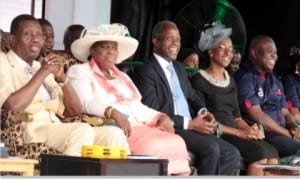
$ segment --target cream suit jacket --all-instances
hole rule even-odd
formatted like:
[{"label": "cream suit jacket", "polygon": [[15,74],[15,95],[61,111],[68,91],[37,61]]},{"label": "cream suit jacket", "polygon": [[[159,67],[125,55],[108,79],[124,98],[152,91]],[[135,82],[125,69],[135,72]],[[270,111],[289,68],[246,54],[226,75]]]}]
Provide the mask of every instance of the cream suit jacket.
[{"label": "cream suit jacket", "polygon": [[[59,118],[54,114],[62,115],[64,110],[64,106],[62,100],[62,91],[60,87],[55,80],[53,75],[48,75],[44,80],[43,84],[49,92],[51,96],[51,100],[48,102],[43,102],[43,97],[40,91],[35,95],[31,103],[24,111],[19,111],[31,114],[33,118],[33,122],[22,122],[23,134],[24,139],[25,143],[29,143],[44,142],[47,140],[47,133],[48,125],[54,122],[60,122]],[[1,54],[0,57],[1,66],[0,67],[0,103],[1,107],[7,98],[14,92],[21,88],[28,83],[30,79],[23,68],[17,63],[16,58],[16,54],[11,50],[5,55]],[[37,61],[33,61],[33,67],[38,69],[42,65]],[[26,96],[23,97],[26,98]]]}]

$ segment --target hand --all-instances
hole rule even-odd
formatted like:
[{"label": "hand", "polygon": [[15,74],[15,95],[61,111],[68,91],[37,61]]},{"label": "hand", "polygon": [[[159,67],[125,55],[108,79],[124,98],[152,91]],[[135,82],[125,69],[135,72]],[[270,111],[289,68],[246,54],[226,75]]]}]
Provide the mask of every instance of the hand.
[{"label": "hand", "polygon": [[114,108],[111,114],[111,118],[114,119],[115,122],[117,126],[123,130],[124,134],[128,137],[130,136],[132,131],[131,126],[129,122],[124,116],[122,113],[115,109]]},{"label": "hand", "polygon": [[163,114],[161,115],[160,115],[159,119],[158,117],[157,128],[158,128],[162,130],[164,130],[171,133],[175,133],[174,127],[174,123],[167,115]]},{"label": "hand", "polygon": [[203,116],[203,119],[210,122],[216,123],[216,121],[213,114],[207,111],[202,114],[200,115]]},{"label": "hand", "polygon": [[246,136],[245,139],[250,140],[261,140],[265,138],[264,134],[261,131],[256,123],[254,124],[248,128],[246,129],[244,129],[245,135],[243,136]]},{"label": "hand", "polygon": [[206,113],[196,116],[193,120],[189,121],[189,125],[188,128],[193,130],[202,134],[206,134],[206,135],[214,133],[217,125],[217,123],[213,115],[209,112],[204,112]]},{"label": "hand", "polygon": [[64,72],[64,70],[63,57],[57,54],[51,53],[47,55],[42,63],[42,68],[43,68],[53,74],[54,74],[55,79],[59,82],[64,82],[66,78],[66,76]]},{"label": "hand", "polygon": [[300,141],[300,128],[298,127],[294,127],[290,129],[290,132],[294,139]]},{"label": "hand", "polygon": [[299,111],[294,114],[295,122],[298,124],[300,124],[300,111]]}]

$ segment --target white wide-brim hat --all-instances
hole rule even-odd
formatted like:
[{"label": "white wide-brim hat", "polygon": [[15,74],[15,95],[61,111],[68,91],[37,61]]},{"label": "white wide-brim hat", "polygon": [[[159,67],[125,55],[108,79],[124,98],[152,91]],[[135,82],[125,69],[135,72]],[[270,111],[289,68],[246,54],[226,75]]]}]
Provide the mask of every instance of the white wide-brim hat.
[{"label": "white wide-brim hat", "polygon": [[118,44],[118,56],[116,62],[116,64],[120,63],[125,60],[127,59],[134,54],[138,46],[138,42],[135,38],[131,37],[128,30],[126,26],[123,25],[118,23],[113,23],[115,24],[103,24],[95,28],[90,30],[84,29],[81,34],[81,37],[73,42],[71,45],[71,50],[74,56],[79,60],[83,62],[84,62],[88,61],[88,57],[90,54],[90,49],[92,45],[96,42],[101,41],[110,41],[117,42]]}]

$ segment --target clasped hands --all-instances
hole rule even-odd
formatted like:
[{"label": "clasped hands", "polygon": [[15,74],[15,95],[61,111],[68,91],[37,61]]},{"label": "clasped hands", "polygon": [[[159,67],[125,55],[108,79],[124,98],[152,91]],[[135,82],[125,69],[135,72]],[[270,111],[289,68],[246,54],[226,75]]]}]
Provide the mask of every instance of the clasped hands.
[{"label": "clasped hands", "polygon": [[53,53],[49,53],[42,62],[42,66],[40,69],[46,72],[54,74],[54,76],[57,81],[57,82],[62,83],[66,80],[66,76],[64,72],[64,68],[63,57],[57,54]]},{"label": "clasped hands", "polygon": [[202,134],[207,134],[205,135],[212,134],[216,131],[217,126],[217,122],[214,117],[213,114],[207,111],[206,111],[202,113],[196,116],[196,117],[189,121],[188,128],[189,129],[193,130]]},{"label": "clasped hands", "polygon": [[242,130],[242,134],[243,133],[241,137],[247,140],[261,140],[265,138],[264,134],[261,132],[257,124],[256,123],[254,124],[253,125],[248,127],[248,128],[243,129],[239,129]]}]

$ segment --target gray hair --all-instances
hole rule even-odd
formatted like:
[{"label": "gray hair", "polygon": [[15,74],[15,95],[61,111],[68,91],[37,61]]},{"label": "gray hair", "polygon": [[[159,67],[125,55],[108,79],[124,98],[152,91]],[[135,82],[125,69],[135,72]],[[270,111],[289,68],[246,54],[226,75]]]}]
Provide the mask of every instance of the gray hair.
[{"label": "gray hair", "polygon": [[153,27],[152,34],[152,38],[159,38],[162,32],[165,28],[167,26],[175,26],[177,29],[177,25],[173,22],[169,20],[164,20],[159,22]]},{"label": "gray hair", "polygon": [[272,38],[270,36],[264,35],[256,35],[255,38],[254,36],[250,42],[249,47],[250,50],[254,48],[257,48],[258,45],[262,39],[268,39],[272,41],[273,42],[274,42]]}]

